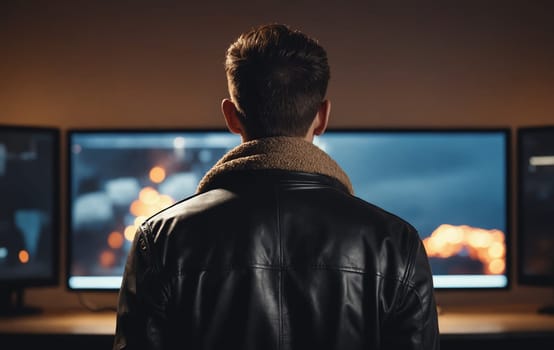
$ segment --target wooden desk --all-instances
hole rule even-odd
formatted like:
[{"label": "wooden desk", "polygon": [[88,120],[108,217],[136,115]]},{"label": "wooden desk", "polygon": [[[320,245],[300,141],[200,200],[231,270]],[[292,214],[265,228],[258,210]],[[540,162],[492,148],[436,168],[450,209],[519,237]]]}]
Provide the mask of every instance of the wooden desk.
[{"label": "wooden desk", "polygon": [[[439,316],[442,349],[490,349],[491,345],[514,346],[518,344],[530,349],[554,349],[554,316],[537,314],[533,309],[521,309],[515,308],[511,310],[490,310],[444,309]],[[2,349],[9,350],[4,344],[14,343],[13,349],[36,349],[37,344],[45,346],[49,343],[55,344],[56,349],[70,348],[89,349],[110,349],[115,329],[115,312],[91,312],[80,310],[71,310],[67,311],[47,312],[38,315],[9,318],[0,318],[0,342]]]},{"label": "wooden desk", "polygon": [[441,335],[447,335],[452,336],[459,335],[498,334],[527,333],[554,333],[554,316],[544,315],[538,314],[534,312],[488,312],[478,313],[473,312],[463,313],[459,312],[453,313],[446,312],[439,316],[439,324]]},{"label": "wooden desk", "polygon": [[0,334],[26,334],[30,335],[37,334],[99,335],[113,335],[115,332],[115,312],[92,312],[79,310],[48,312],[30,316],[23,316],[7,318],[0,318]]},{"label": "wooden desk", "polygon": [[501,349],[537,349],[554,350],[554,316],[536,313],[537,307],[521,306],[509,306],[485,308],[481,307],[447,308],[441,311],[439,315],[439,326],[441,334],[441,349],[455,350],[462,349],[480,350]]}]

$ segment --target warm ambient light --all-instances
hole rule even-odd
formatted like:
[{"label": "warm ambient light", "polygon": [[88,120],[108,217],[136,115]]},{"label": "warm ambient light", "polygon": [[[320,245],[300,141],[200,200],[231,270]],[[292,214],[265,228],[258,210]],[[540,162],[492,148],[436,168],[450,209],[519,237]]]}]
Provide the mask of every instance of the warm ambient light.
[{"label": "warm ambient light", "polygon": [[[116,231],[110,232],[107,237],[107,244],[110,250],[104,250],[98,257],[98,261],[99,265],[105,268],[109,268],[115,266],[117,258],[115,251],[123,248],[125,241],[132,242],[140,225],[148,218],[158,212],[172,205],[175,201],[169,196],[158,192],[157,189],[151,186],[146,186],[139,191],[138,198],[133,201],[129,208],[129,213],[133,216],[132,223],[127,222],[127,226],[120,232]],[[149,172],[149,177],[152,182],[156,184],[162,183],[166,178],[166,170],[160,166],[153,166]],[[184,139],[176,138],[174,142],[175,147],[184,146]]]},{"label": "warm ambient light", "polygon": [[150,171],[149,176],[151,181],[155,183],[160,183],[164,181],[166,177],[166,173],[165,169],[159,166],[154,166]]},{"label": "warm ambient light", "polygon": [[136,231],[136,227],[133,225],[129,225],[131,226],[127,226],[124,231],[124,236],[127,241],[133,241]]},{"label": "warm ambient light", "polygon": [[24,264],[28,263],[30,258],[29,253],[25,250],[20,250],[18,254],[19,261],[23,264]]},{"label": "warm ambient light", "polygon": [[139,193],[139,200],[146,204],[147,205],[153,205],[157,203],[159,199],[159,195],[157,191],[154,189],[150,187],[144,187]]},{"label": "warm ambient light", "polygon": [[426,251],[429,257],[447,258],[460,253],[463,250],[467,250],[470,258],[478,260],[482,263],[486,274],[502,274],[505,270],[505,257],[506,251],[504,239],[505,235],[499,230],[488,230],[472,227],[465,225],[458,226],[443,224],[438,227],[431,235],[423,240]]},{"label": "warm ambient light", "polygon": [[123,234],[126,240],[132,241],[137,229],[147,218],[171,205],[175,202],[170,196],[162,194],[152,187],[144,187],[139,193],[139,198],[131,203],[129,210],[131,214],[135,217],[133,224],[126,227]]},{"label": "warm ambient light", "polygon": [[139,227],[147,218],[146,216],[140,216],[136,217],[134,221],[134,225],[135,227]]},{"label": "warm ambient light", "polygon": [[124,238],[122,234],[120,232],[114,231],[115,232],[111,232],[108,236],[108,246],[113,249],[118,249],[122,247],[124,242]]},{"label": "warm ambient light", "polygon": [[105,268],[110,268],[114,266],[116,262],[116,258],[114,253],[113,252],[108,250],[104,250],[100,255],[99,260],[101,266]]},{"label": "warm ambient light", "polygon": [[503,259],[494,259],[489,263],[488,268],[491,274],[501,274],[505,269],[505,263]]}]

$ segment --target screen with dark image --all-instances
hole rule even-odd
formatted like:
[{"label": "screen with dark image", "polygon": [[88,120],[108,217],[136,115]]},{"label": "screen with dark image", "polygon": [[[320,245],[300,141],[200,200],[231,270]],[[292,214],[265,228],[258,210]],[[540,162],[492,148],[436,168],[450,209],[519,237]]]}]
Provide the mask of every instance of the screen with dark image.
[{"label": "screen with dark image", "polygon": [[59,196],[58,191],[59,157],[59,132],[54,129],[6,126],[0,126],[0,191],[2,198],[0,205],[0,310],[6,312],[17,305],[12,304],[12,293],[23,288],[34,286],[55,285],[58,280],[58,260],[59,250],[57,245],[59,234]]},{"label": "screen with dark image", "polygon": [[119,289],[127,254],[137,228],[146,218],[180,200],[193,195],[202,176],[228,151],[240,143],[240,137],[225,130],[151,131],[102,131],[72,130],[68,132],[69,166],[69,261],[67,281],[69,289]]},{"label": "screen with dark image", "polygon": [[531,127],[518,129],[518,265],[518,281],[524,285],[545,285],[554,286],[554,226],[553,222],[554,214],[554,126],[550,127]]},{"label": "screen with dark image", "polygon": [[401,217],[412,224],[419,232],[429,257],[434,279],[434,286],[439,289],[456,288],[504,288],[508,287],[507,248],[508,226],[508,150],[509,134],[507,130],[427,130],[355,130],[351,131],[329,131],[314,141],[335,159],[350,177],[354,187],[355,195]]}]

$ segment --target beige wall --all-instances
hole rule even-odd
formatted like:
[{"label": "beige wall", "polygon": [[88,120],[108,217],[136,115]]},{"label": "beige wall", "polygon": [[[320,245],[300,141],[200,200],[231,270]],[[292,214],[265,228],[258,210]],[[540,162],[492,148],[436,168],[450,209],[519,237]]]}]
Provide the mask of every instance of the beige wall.
[{"label": "beige wall", "polygon": [[[200,1],[191,6],[189,1],[9,1],[0,3],[0,123],[58,126],[63,129],[76,127],[223,127],[219,109],[220,100],[227,95],[222,65],[225,49],[239,32],[261,23],[284,22],[317,37],[328,50],[332,73],[329,96],[333,104],[331,126],[350,127],[400,126],[509,126],[554,124],[554,10],[548,2],[520,1],[518,6],[506,1],[444,1],[442,5],[403,5],[398,1],[380,1],[390,5],[378,5],[373,1],[314,1],[270,0]],[[510,290],[498,292],[438,292],[439,301],[444,305],[469,304],[539,303],[553,299],[551,290],[518,286],[515,282]],[[61,287],[28,291],[28,302],[49,307],[79,306],[78,295],[66,291],[62,280]],[[115,294],[85,294],[86,301],[100,306],[115,304]]]}]

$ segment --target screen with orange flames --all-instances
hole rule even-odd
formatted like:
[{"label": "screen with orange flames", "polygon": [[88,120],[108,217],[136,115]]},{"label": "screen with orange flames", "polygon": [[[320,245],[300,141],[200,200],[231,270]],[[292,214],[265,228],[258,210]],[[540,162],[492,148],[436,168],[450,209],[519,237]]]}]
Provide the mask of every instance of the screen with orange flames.
[{"label": "screen with orange flames", "polygon": [[350,176],[357,196],[401,217],[413,225],[419,232],[430,260],[436,288],[506,288],[508,284],[507,253],[509,190],[508,162],[509,156],[509,131],[504,129],[482,130],[365,130],[331,131],[314,141],[335,159]]}]

